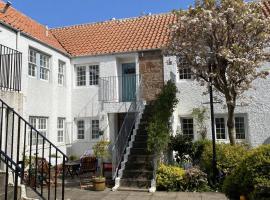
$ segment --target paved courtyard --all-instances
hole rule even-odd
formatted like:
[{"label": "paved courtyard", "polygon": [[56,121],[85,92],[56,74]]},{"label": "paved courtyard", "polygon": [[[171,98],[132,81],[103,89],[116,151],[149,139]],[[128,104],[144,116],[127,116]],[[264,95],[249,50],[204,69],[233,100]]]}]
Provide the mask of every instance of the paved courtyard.
[{"label": "paved courtyard", "polygon": [[108,189],[102,192],[89,191],[85,190],[71,189],[66,189],[65,198],[65,199],[76,200],[131,200],[227,200],[227,199],[224,194],[216,193],[195,193],[175,192],[161,192],[151,193],[143,192],[121,191],[113,192]]}]

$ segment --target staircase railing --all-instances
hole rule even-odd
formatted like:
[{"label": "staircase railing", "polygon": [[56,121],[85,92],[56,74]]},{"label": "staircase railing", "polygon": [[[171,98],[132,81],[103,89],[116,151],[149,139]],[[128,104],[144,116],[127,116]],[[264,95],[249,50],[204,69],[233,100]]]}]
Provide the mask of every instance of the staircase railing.
[{"label": "staircase railing", "polygon": [[136,101],[136,95],[138,92],[137,90],[140,86],[140,76],[136,74],[132,75],[116,76],[103,77],[99,78],[99,101],[108,102],[129,102]]},{"label": "staircase railing", "polygon": [[0,44],[0,89],[7,90],[16,91],[20,91],[21,89],[21,79],[22,57],[22,53],[18,51],[5,46]]},{"label": "staircase railing", "polygon": [[[4,102],[0,98],[0,145],[1,155],[5,155],[5,159],[0,163],[0,167],[4,168],[5,173],[9,173],[8,168],[9,163],[16,167],[15,174],[14,186],[18,186],[18,177],[20,177],[20,181],[28,186],[43,199],[64,199],[65,179],[65,175],[64,171],[67,158],[65,154],[57,147],[52,143],[40,132],[20,115]],[[61,179],[57,177],[62,169]],[[60,186],[56,183],[61,182]],[[45,183],[47,187],[43,187]]]},{"label": "staircase railing", "polygon": [[118,135],[112,147],[112,164],[113,170],[112,168],[113,175],[113,179],[114,179],[118,176],[118,172],[121,166],[121,163],[123,159],[125,151],[127,147],[133,130],[136,123],[139,119],[139,115],[143,107],[143,99],[141,98],[142,90],[142,79],[140,79],[139,82],[136,94],[134,95],[137,97],[135,101],[131,102],[130,106],[126,115],[123,122]]},{"label": "staircase railing", "polygon": [[5,187],[4,191],[5,197],[4,195],[5,200],[9,199],[8,198],[9,176],[9,170],[11,170],[15,175],[14,187],[13,194],[13,199],[16,200],[20,199],[18,196],[18,180],[20,176],[22,176],[23,173],[22,168],[9,157],[1,150],[0,151],[0,160],[4,162],[5,164],[5,172],[4,189]]}]

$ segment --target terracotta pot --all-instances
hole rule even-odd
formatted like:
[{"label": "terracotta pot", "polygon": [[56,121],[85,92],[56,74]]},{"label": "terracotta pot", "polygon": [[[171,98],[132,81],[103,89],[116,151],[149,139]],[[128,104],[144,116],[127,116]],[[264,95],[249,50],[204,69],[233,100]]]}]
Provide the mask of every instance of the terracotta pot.
[{"label": "terracotta pot", "polygon": [[96,177],[98,178],[94,178],[93,181],[93,186],[95,191],[104,191],[106,187],[106,179],[103,177]]},{"label": "terracotta pot", "polygon": [[240,200],[247,200],[247,198],[243,195],[241,195],[240,198]]}]

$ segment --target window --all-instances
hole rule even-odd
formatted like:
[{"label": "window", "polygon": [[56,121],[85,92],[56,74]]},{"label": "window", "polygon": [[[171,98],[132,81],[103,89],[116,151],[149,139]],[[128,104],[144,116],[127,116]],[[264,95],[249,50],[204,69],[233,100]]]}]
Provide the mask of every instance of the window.
[{"label": "window", "polygon": [[191,118],[183,118],[182,121],[182,131],[183,135],[188,137],[192,139],[194,138],[193,122],[193,119]]},{"label": "window", "polygon": [[236,139],[245,139],[245,122],[244,117],[235,117],[235,125],[236,135]]},{"label": "window", "polygon": [[99,73],[99,66],[97,65],[93,65],[89,66],[89,84],[92,85],[98,85]]},{"label": "window", "polygon": [[77,125],[78,131],[77,138],[80,139],[84,139],[84,134],[85,136],[84,131],[85,133],[84,121],[83,120],[79,120],[78,122],[77,120]]},{"label": "window", "polygon": [[64,80],[65,76],[64,75],[65,67],[65,63],[61,61],[59,61],[58,64],[58,84],[60,85],[64,85]]},{"label": "window", "polygon": [[[50,58],[49,56],[35,50],[31,49],[29,49],[29,62],[28,71],[28,75],[33,77],[37,77],[42,80],[49,80],[50,68]],[[38,73],[39,71],[39,75]],[[40,76],[37,76],[38,75]]]},{"label": "window", "polygon": [[60,142],[64,142],[64,125],[65,119],[63,118],[58,118],[57,123],[57,142],[62,143]]},{"label": "window", "polygon": [[77,68],[77,86],[85,86],[86,84],[86,67],[84,66],[80,66],[78,67]]},{"label": "window", "polygon": [[45,80],[49,80],[49,57],[46,55],[40,54],[40,79]]},{"label": "window", "polygon": [[36,75],[37,66],[36,63],[37,58],[35,57],[37,56],[35,51],[31,49],[29,51],[29,64],[28,71],[28,75],[31,76],[35,77]]},{"label": "window", "polygon": [[183,69],[179,69],[179,77],[181,80],[186,79],[191,79],[192,77],[192,72],[190,68],[181,68]]},{"label": "window", "polygon": [[223,118],[215,118],[216,128],[216,135],[217,139],[226,139],[225,124],[225,119]]},{"label": "window", "polygon": [[[29,120],[31,125],[45,137],[47,137],[48,119],[49,118],[43,117],[30,117]],[[33,129],[32,131],[32,145],[36,145],[38,141],[39,146],[40,145],[43,144],[43,138],[41,136],[37,136],[37,134]],[[29,142],[30,144],[31,134],[31,130],[30,128],[29,135]]]},{"label": "window", "polygon": [[[216,128],[216,138],[219,139],[226,139],[226,134],[229,134],[226,132],[228,132],[226,124],[227,117],[218,117],[220,118],[215,118]],[[241,116],[236,116],[235,119],[235,123],[236,139],[245,139],[245,117]]]},{"label": "window", "polygon": [[99,120],[92,120],[92,139],[98,139],[99,137]]}]

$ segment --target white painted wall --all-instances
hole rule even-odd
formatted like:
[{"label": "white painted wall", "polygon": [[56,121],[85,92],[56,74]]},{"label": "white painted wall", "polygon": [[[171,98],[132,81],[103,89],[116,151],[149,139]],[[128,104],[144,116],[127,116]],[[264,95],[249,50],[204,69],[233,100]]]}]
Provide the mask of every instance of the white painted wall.
[{"label": "white painted wall", "polygon": [[[255,89],[251,89],[245,93],[245,97],[246,96],[249,103],[247,106],[242,106],[240,101],[237,102],[236,114],[243,114],[247,123],[246,126],[246,140],[243,142],[247,142],[254,146],[260,145],[266,141],[270,136],[270,77],[266,79],[258,79],[252,84]],[[177,70],[175,57],[164,57],[164,80],[166,81],[175,75],[176,79],[176,84],[179,91],[177,95],[179,98],[179,102],[175,111],[173,115],[173,129],[175,133],[177,129],[181,129],[181,125],[180,120],[181,117],[191,117],[192,109],[198,107],[204,106],[209,108],[209,95],[203,95],[207,88],[199,85],[199,83],[194,80],[179,80],[179,74]],[[227,110],[222,106],[224,105],[216,104],[214,106],[216,116],[226,116]],[[208,132],[208,138],[211,138],[210,120],[209,117],[206,121]],[[270,68],[270,63],[264,63],[263,69]],[[196,123],[194,129],[195,135],[195,139],[199,138],[198,134],[196,134]],[[172,65],[168,65],[168,60],[172,60]],[[226,140],[222,140],[222,142],[228,142],[228,137]]]}]

